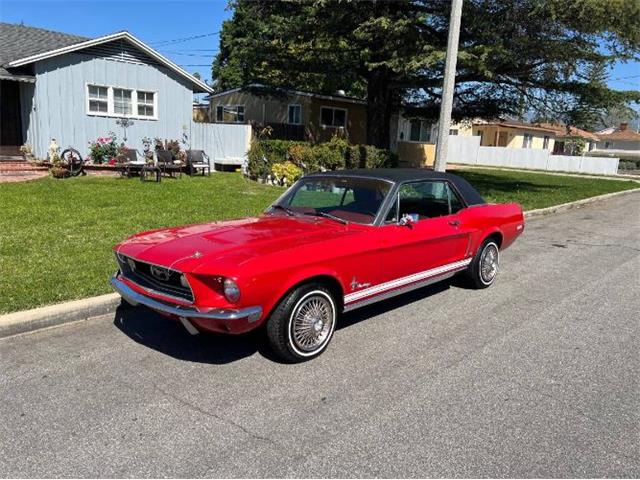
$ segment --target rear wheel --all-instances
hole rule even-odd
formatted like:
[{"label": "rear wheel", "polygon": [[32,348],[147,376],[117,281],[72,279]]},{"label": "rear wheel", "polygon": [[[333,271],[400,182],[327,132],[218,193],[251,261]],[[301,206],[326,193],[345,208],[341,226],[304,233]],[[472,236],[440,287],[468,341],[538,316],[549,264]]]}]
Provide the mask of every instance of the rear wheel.
[{"label": "rear wheel", "polygon": [[273,312],[267,321],[266,330],[269,343],[274,352],[281,358],[288,362],[300,362],[316,357],[327,347],[334,333],[337,315],[336,303],[331,292],[322,285],[313,283],[300,286],[287,294]]},{"label": "rear wheel", "polygon": [[494,239],[490,238],[483,242],[476,255],[467,270],[467,275],[473,287],[480,289],[489,287],[493,284],[497,276],[499,267],[499,248]]}]

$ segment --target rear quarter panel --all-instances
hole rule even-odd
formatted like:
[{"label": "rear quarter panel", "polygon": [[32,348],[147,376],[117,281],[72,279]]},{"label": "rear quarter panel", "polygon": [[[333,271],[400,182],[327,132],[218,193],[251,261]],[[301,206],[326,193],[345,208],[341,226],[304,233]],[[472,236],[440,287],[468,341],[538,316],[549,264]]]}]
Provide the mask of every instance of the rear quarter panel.
[{"label": "rear quarter panel", "polygon": [[501,250],[508,248],[523,231],[525,223],[522,209],[520,205],[516,203],[507,203],[505,204],[486,204],[469,207],[459,213],[462,225],[470,231],[470,246],[469,253],[475,254],[482,243],[488,236],[497,233],[502,237]]}]

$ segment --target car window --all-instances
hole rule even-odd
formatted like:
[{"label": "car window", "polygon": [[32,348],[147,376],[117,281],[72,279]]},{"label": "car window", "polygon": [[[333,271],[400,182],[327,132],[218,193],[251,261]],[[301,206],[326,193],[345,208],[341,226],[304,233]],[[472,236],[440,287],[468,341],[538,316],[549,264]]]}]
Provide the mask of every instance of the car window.
[{"label": "car window", "polygon": [[350,222],[369,224],[373,222],[383,202],[391,187],[391,183],[380,180],[355,177],[314,177],[303,179],[294,186],[284,201],[284,205],[295,213],[306,214],[329,214]]},{"label": "car window", "polygon": [[464,206],[457,194],[451,188],[447,182],[433,181],[427,181],[423,182],[414,182],[402,185],[399,190],[399,212],[397,212],[397,207],[392,207],[387,218],[387,222],[396,221],[404,215],[417,215],[419,220],[444,216],[456,213],[461,210]]}]

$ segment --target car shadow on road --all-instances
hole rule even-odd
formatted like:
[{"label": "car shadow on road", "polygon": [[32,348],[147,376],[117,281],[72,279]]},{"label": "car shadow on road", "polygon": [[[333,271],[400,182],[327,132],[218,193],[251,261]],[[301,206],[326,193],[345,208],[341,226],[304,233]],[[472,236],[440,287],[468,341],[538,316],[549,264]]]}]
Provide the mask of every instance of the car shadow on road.
[{"label": "car shadow on road", "polygon": [[[228,335],[207,333],[191,336],[180,323],[164,317],[143,307],[132,307],[124,305],[117,308],[113,323],[116,327],[135,342],[174,358],[197,363],[222,364],[230,363],[258,353],[269,360],[280,363],[279,358],[275,356],[267,344],[263,328],[241,335]],[[342,330],[370,318],[375,317],[417,301],[422,300],[448,289],[452,286],[461,287],[465,284],[454,278],[348,312],[340,317],[336,330]]]}]

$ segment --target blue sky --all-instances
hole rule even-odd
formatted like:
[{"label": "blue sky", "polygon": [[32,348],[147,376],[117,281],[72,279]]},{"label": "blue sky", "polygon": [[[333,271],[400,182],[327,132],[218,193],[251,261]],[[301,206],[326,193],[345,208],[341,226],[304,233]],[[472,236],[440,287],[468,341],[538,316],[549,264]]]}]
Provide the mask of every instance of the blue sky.
[{"label": "blue sky", "polygon": [[[226,0],[178,1],[147,0],[131,1],[109,1],[77,0],[68,1],[50,0],[33,1],[27,0],[0,0],[0,19],[5,22],[18,23],[22,21],[27,25],[92,37],[99,36],[126,29],[190,72],[198,72],[203,79],[210,79],[210,65],[219,41],[218,32],[223,21],[231,16]],[[610,86],[617,89],[640,89],[640,62],[617,65],[610,74]],[[181,40],[195,35],[202,37],[189,40]]]}]

